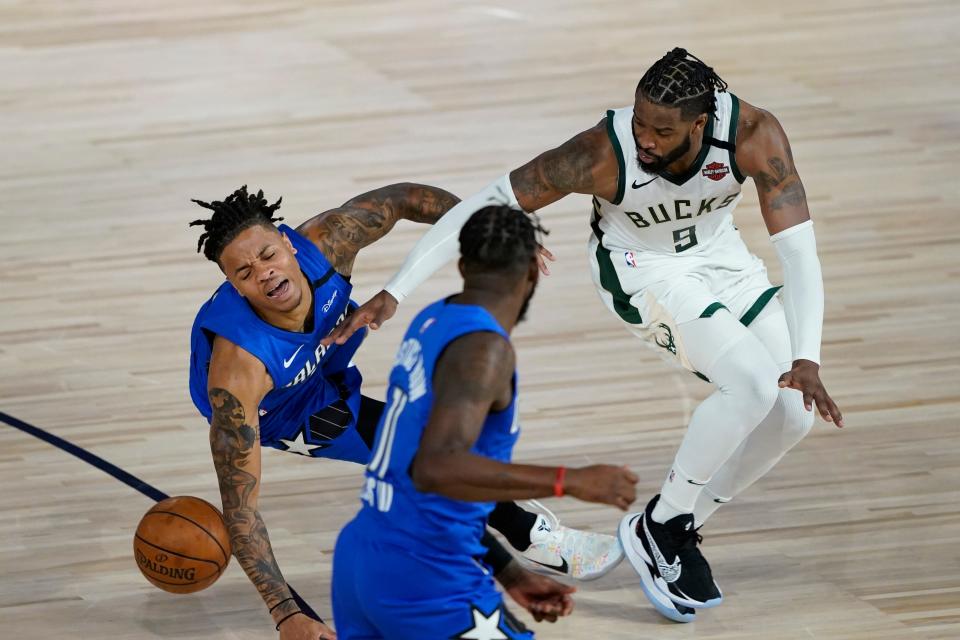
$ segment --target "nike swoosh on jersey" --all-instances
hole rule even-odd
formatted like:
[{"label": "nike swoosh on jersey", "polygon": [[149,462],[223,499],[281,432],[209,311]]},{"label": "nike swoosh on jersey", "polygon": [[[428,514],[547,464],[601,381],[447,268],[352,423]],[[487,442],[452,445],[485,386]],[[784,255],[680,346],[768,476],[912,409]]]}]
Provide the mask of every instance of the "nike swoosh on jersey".
[{"label": "nike swoosh on jersey", "polygon": [[636,184],[638,183],[634,180],[631,186],[633,189],[637,189],[647,185],[648,184],[649,184],[657,179],[657,177],[654,178],[641,184]]},{"label": "nike swoosh on jersey", "polygon": [[645,516],[644,519],[644,532],[649,546],[654,556],[659,573],[666,583],[674,583],[680,576],[682,567],[678,556],[672,564],[668,564],[660,551],[648,529]]},{"label": "nike swoosh on jersey", "polygon": [[557,565],[548,564],[534,560],[530,561],[537,564],[558,572],[564,575],[569,575],[569,568],[568,563],[565,558],[561,558],[562,560],[561,564]]},{"label": "nike swoosh on jersey", "polygon": [[288,359],[284,359],[283,364],[284,368],[288,368],[293,362],[299,352],[302,348],[303,345],[300,345],[293,355]]}]

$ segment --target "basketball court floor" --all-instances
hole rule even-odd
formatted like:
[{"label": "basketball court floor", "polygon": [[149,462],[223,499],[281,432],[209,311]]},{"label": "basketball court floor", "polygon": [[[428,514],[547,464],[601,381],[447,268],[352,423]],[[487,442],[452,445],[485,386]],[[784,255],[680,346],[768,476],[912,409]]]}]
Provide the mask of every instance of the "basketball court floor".
[{"label": "basketball court floor", "polygon": [[[775,112],[789,134],[816,224],[827,294],[823,378],[846,416],[842,432],[823,422],[769,475],[706,526],[704,549],[727,600],[688,626],[666,622],[648,604],[629,565],[578,589],[575,615],[554,625],[535,625],[541,638],[818,640],[953,639],[960,637],[960,127],[960,6],[953,0],[815,0],[793,3],[692,1],[310,2],[291,0],[20,2],[0,2],[0,500],[0,636],[5,638],[248,639],[277,637],[263,604],[235,561],[216,585],[196,595],[173,596],[148,585],[133,563],[131,541],[135,525],[153,502],[146,494],[38,437],[52,433],[168,495],[196,495],[220,504],[204,426],[187,395],[188,332],[196,310],[222,279],[216,267],[195,253],[198,231],[186,225],[203,214],[189,199],[220,199],[243,183],[284,200],[282,212],[293,225],[370,188],[405,179],[436,184],[462,196],[599,120],[606,109],[629,104],[642,71],[671,47],[682,45],[714,67],[739,97]],[[711,388],[645,350],[601,305],[587,272],[588,199],[572,196],[541,212],[557,262],[537,293],[528,322],[517,331],[524,429],[515,458],[537,463],[627,463],[641,476],[638,510],[660,484],[692,410]],[[331,553],[337,532],[358,508],[359,467],[265,450],[261,509],[284,575],[321,614],[328,614]],[[358,354],[368,394],[382,396],[386,372],[407,322],[423,304],[458,288],[451,268],[422,287]],[[423,229],[405,223],[360,257],[353,276],[357,300],[377,292]],[[547,501],[566,525],[614,532],[620,512],[567,499]],[[735,218],[748,243],[780,278],[761,220],[751,183]]]}]

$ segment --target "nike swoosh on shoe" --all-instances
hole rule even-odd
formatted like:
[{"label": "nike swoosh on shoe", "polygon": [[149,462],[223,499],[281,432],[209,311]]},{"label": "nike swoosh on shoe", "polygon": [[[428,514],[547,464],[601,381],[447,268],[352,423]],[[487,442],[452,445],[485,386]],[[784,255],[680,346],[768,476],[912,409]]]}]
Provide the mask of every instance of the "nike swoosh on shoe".
[{"label": "nike swoosh on shoe", "polygon": [[647,527],[646,519],[644,516],[643,523],[643,529],[650,549],[653,554],[659,573],[666,583],[672,583],[677,581],[681,574],[682,568],[679,557],[676,557],[673,563],[668,564],[660,551]]}]

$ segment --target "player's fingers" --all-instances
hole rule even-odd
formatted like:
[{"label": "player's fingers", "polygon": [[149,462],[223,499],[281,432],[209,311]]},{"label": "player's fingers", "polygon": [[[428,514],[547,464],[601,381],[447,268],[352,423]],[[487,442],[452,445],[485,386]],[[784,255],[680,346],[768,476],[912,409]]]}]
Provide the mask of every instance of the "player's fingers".
[{"label": "player's fingers", "polygon": [[780,388],[786,388],[791,387],[792,377],[790,372],[786,372],[779,377],[778,383]]},{"label": "player's fingers", "polygon": [[548,249],[545,246],[541,245],[539,247],[539,254],[544,258],[551,261],[557,261],[553,253]]},{"label": "player's fingers", "polygon": [[567,616],[571,614],[574,607],[574,603],[573,599],[569,596],[564,597],[563,607],[561,615],[563,616]]},{"label": "player's fingers", "polygon": [[548,620],[546,621],[552,622],[556,620],[561,610],[561,606],[548,602],[536,602],[531,604],[529,609],[537,621]]},{"label": "player's fingers", "polygon": [[368,312],[358,310],[344,321],[340,326],[340,331],[336,338],[336,344],[341,345],[345,344],[348,339],[356,332],[364,327],[369,325],[373,319],[373,315]]},{"label": "player's fingers", "polygon": [[327,347],[336,342],[338,344],[342,344],[341,339],[344,333],[352,324],[355,320],[359,312],[355,311],[347,316],[345,320],[339,325],[334,328],[325,338],[321,340],[321,344]]},{"label": "player's fingers", "polygon": [[623,468],[626,473],[626,478],[630,483],[635,484],[639,481],[639,477],[627,467],[625,465]]},{"label": "player's fingers", "polygon": [[546,276],[550,276],[550,271],[545,260],[544,260],[542,256],[538,256],[538,266],[541,273]]},{"label": "player's fingers", "polygon": [[830,412],[828,402],[828,397],[826,393],[821,391],[814,395],[814,398],[817,409],[824,421],[828,422],[832,422],[833,418]]},{"label": "player's fingers", "polygon": [[807,411],[812,411],[813,407],[812,400],[812,395],[804,390],[800,390],[803,391],[803,400],[804,406]]},{"label": "player's fingers", "polygon": [[843,428],[843,421],[842,414],[839,408],[829,395],[824,393],[828,410],[832,418],[832,422],[839,428]]}]

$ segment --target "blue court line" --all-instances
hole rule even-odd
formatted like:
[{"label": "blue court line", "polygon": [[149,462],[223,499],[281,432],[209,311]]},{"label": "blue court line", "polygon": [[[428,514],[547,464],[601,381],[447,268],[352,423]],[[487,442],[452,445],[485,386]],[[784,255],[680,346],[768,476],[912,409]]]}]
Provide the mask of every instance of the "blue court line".
[{"label": "blue court line", "polygon": [[[0,411],[0,421],[35,437],[64,451],[97,468],[155,501],[160,501],[169,497],[167,494],[100,457],[66,440]],[[303,612],[318,620],[323,621],[292,587],[288,584],[291,594]]]}]

